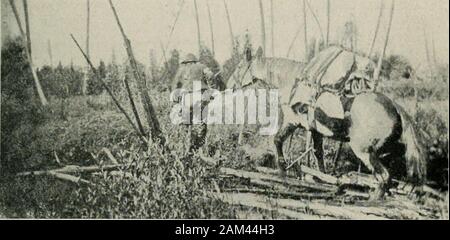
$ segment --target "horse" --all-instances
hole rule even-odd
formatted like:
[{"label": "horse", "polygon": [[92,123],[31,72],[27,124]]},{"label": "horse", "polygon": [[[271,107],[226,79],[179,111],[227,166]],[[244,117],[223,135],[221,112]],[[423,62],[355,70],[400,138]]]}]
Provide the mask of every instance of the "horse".
[{"label": "horse", "polygon": [[[300,129],[297,115],[291,109],[292,96],[296,88],[300,78],[314,78],[315,73],[323,70],[323,65],[327,65],[327,70],[322,79],[323,85],[334,85],[336,79],[343,79],[347,78],[349,73],[355,65],[363,68],[369,65],[369,60],[360,56],[356,55],[337,46],[332,46],[320,52],[308,65],[301,62],[289,59],[279,58],[264,58],[261,46],[254,56],[249,48],[244,51],[244,57],[238,65],[236,69],[227,81],[227,88],[232,89],[241,88],[241,89],[262,87],[263,88],[275,88],[279,90],[279,101],[280,105],[279,118],[279,129],[281,129],[272,139],[276,146],[272,152],[278,152],[279,146],[286,140],[286,132],[293,132],[298,129]],[[314,147],[316,158],[321,159],[323,156],[323,152],[320,134],[313,132]],[[328,59],[331,59],[333,63],[337,62],[340,64],[327,64]],[[319,164],[319,170],[324,171],[323,165]],[[283,154],[277,153],[278,157]]]},{"label": "horse", "polygon": [[[264,57],[263,51],[260,46],[255,54],[252,53],[251,49],[247,48],[244,52],[244,58],[239,63],[227,81],[227,89],[231,89],[235,90],[240,89],[245,90],[250,88],[254,89],[258,88],[273,89],[278,89],[279,95],[279,106],[283,109],[278,111],[279,121],[278,129],[283,126],[283,122],[291,122],[283,119],[293,119],[297,117],[290,111],[286,111],[292,89],[297,77],[301,75],[306,65],[302,62],[290,59],[270,57]],[[272,149],[274,153],[276,149]]]},{"label": "horse", "polygon": [[[346,79],[353,71],[366,69],[372,63],[368,59],[337,48],[330,48],[306,66],[296,61],[284,59],[270,59],[262,57],[262,50],[259,48],[255,58],[246,51],[246,57],[239,65],[228,81],[227,88],[239,87],[243,88],[260,86],[275,87],[280,90],[281,107],[280,122],[281,128],[273,138],[278,165],[282,176],[285,176],[286,167],[283,151],[283,143],[297,128],[311,130],[314,144],[314,153],[323,171],[323,137],[327,137],[343,142],[348,142],[352,150],[368,169],[373,172],[379,184],[371,198],[376,199],[382,198],[390,184],[393,175],[396,171],[407,175],[410,181],[418,185],[424,184],[426,176],[426,170],[425,151],[416,132],[413,122],[406,112],[398,105],[381,93],[368,92],[359,94],[343,105],[348,105],[348,114],[345,113],[338,97],[332,93],[321,94],[315,104],[314,112],[310,113],[310,98],[316,90],[311,85],[299,80],[312,71],[305,71],[314,67],[321,57],[334,59],[342,64],[329,65],[327,70],[321,73],[321,84],[325,86],[336,83],[335,79]],[[310,124],[309,115],[314,114],[314,123]],[[307,96],[303,98],[296,95]],[[274,64],[275,61],[281,65]]]},{"label": "horse", "polygon": [[[334,116],[327,114],[327,103],[317,104],[311,109],[308,91],[313,91],[310,86],[304,85],[299,88],[300,93],[299,101],[292,105],[292,110],[298,117],[298,121],[289,125],[295,125],[300,122],[301,127],[313,132],[314,144],[322,145],[321,137],[325,136],[343,142],[347,142],[354,153],[373,174],[378,181],[378,185],[371,197],[372,200],[381,199],[391,185],[392,176],[406,176],[410,182],[416,186],[425,184],[426,178],[426,153],[413,121],[403,108],[381,93],[373,92],[366,92],[356,95],[348,107],[348,114],[341,113]],[[293,132],[288,126],[287,128],[281,130],[276,144],[280,170],[284,171],[282,162],[284,161],[281,139],[285,139]],[[323,163],[323,159],[317,158]]]}]

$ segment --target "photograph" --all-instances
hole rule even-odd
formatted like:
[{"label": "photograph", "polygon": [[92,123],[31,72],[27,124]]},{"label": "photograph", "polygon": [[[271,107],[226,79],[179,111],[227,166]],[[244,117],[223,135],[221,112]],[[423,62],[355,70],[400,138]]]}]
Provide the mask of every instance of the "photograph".
[{"label": "photograph", "polygon": [[115,220],[170,220],[155,227],[171,234],[171,239],[200,239],[219,236],[244,239],[255,237],[278,237],[289,229],[295,231],[297,220],[449,220],[449,0],[80,0],[1,0],[1,19],[0,220]]}]

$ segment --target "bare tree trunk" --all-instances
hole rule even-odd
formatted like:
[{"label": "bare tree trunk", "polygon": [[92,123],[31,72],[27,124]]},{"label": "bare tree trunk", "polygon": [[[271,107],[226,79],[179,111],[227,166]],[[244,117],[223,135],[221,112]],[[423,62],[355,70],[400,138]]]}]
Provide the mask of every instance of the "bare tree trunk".
[{"label": "bare tree trunk", "polygon": [[47,106],[48,102],[43,91],[39,80],[35,70],[34,67],[32,59],[31,50],[31,44],[29,21],[27,2],[26,0],[23,0],[25,16],[25,20],[26,28],[29,31],[26,33],[24,32],[17,9],[15,5],[14,0],[10,0],[10,4],[13,10],[14,15],[18,24],[21,35],[23,39],[23,41],[26,41],[24,45],[25,47],[26,54],[28,59],[32,74],[40,100],[43,106]]},{"label": "bare tree trunk", "polygon": [[215,56],[215,52],[214,35],[213,26],[212,22],[212,18],[209,4],[209,0],[206,0],[206,3],[208,14],[209,23],[210,29],[211,45],[212,55]]},{"label": "bare tree trunk", "polygon": [[200,55],[198,55],[200,58],[201,50],[201,38],[199,17],[198,12],[197,2],[198,1],[194,0],[194,6],[196,19],[197,31],[198,50],[198,54]]},{"label": "bare tree trunk", "polygon": [[224,5],[226,13],[228,25],[230,37],[231,39],[231,51],[233,54],[234,44],[235,46],[234,41],[235,41],[233,32],[232,27],[231,20],[228,8],[226,2],[226,0],[223,0]]},{"label": "bare tree trunk", "polygon": [[87,0],[87,11],[86,34],[86,53],[89,58],[90,56],[90,43],[89,39],[90,31],[90,0]]},{"label": "bare tree trunk", "polygon": [[303,0],[303,9],[304,26],[304,38],[305,56],[305,63],[308,62],[308,44],[307,27],[307,23],[306,6],[306,0]]},{"label": "bare tree trunk", "polygon": [[[295,35],[290,45],[289,46],[286,56],[288,58],[295,42],[298,36],[302,29],[303,28],[299,27],[295,34]],[[295,59],[295,56],[294,57]]]},{"label": "bare tree trunk", "polygon": [[326,36],[325,45],[327,46],[329,45],[329,41],[330,25],[330,17],[331,11],[330,0],[327,0],[327,21]]},{"label": "bare tree trunk", "polygon": [[425,28],[424,27],[423,33],[425,42],[425,46],[427,61],[428,65],[431,66],[431,59],[429,49],[428,39]]},{"label": "bare tree trunk", "polygon": [[[90,26],[90,0],[87,0],[86,3],[87,10],[86,23],[86,50],[85,50],[88,57],[90,56],[89,42]],[[86,72],[82,82],[82,94],[85,95],[87,94],[87,85],[89,70],[89,66],[86,66]]]},{"label": "bare tree trunk", "polygon": [[314,54],[314,56],[317,56],[320,51],[320,40],[316,39],[315,39]]},{"label": "bare tree trunk", "polygon": [[50,66],[53,67],[53,58],[52,53],[51,42],[52,41],[48,40],[48,51],[50,63]]},{"label": "bare tree trunk", "polygon": [[260,17],[261,19],[261,42],[263,50],[263,56],[265,56],[266,52],[266,36],[265,27],[264,12],[262,0],[259,0]]},{"label": "bare tree trunk", "polygon": [[272,57],[276,56],[275,55],[275,49],[274,32],[274,7],[273,0],[270,1],[271,17],[271,45]]},{"label": "bare tree trunk", "polygon": [[375,90],[377,86],[379,81],[379,78],[381,70],[383,59],[385,55],[386,50],[388,43],[391,29],[392,25],[393,15],[394,17],[395,4],[395,0],[392,0],[391,7],[391,9],[389,21],[387,32],[383,47],[382,52],[378,60],[377,68],[374,74],[375,84]]},{"label": "bare tree trunk", "polygon": [[370,48],[368,52],[368,57],[370,58],[372,54],[373,50],[376,40],[379,30],[381,20],[384,8],[384,0],[380,0],[381,4],[380,8],[377,22],[375,31],[374,36],[371,43]]},{"label": "bare tree trunk", "polygon": [[315,21],[319,29],[321,36],[322,41],[326,40],[325,39],[323,31],[318,18],[311,6],[309,2],[307,1],[309,0],[305,0],[305,2],[306,2],[309,9],[313,16],[313,18]]},{"label": "bare tree trunk", "polygon": [[[168,40],[166,46],[162,46],[162,48],[164,51],[165,53],[165,49],[169,49],[171,38],[174,31],[175,27],[177,23],[182,10],[185,2],[185,0],[182,0],[180,7],[176,15],[174,22],[171,27],[169,34]],[[166,56],[164,52],[162,57],[166,62],[167,57]],[[160,61],[161,63],[161,60]]]},{"label": "bare tree trunk", "polygon": [[29,20],[28,9],[27,0],[23,0],[23,5],[25,18],[26,36],[26,42],[30,56],[32,56],[31,40],[30,31]]},{"label": "bare tree trunk", "polygon": [[166,150],[165,143],[165,138],[162,133],[158,119],[150,97],[148,91],[145,81],[142,75],[139,71],[138,66],[133,53],[130,41],[127,37],[121,24],[117,13],[111,0],[109,0],[109,3],[114,15],[120,31],[124,40],[124,43],[133,73],[134,77],[137,82],[141,97],[141,100],[144,107],[151,135],[152,140],[162,146],[164,150]]},{"label": "bare tree trunk", "polygon": [[432,44],[432,49],[433,63],[435,67],[437,67],[438,61],[437,62],[436,51],[434,37],[433,33],[431,36]]},{"label": "bare tree trunk", "polygon": [[145,131],[141,122],[140,119],[135,103],[132,93],[130,88],[127,74],[125,74],[124,82],[125,84],[126,89],[130,102],[131,107],[137,124],[142,136],[145,136]]},{"label": "bare tree trunk", "polygon": [[423,27],[423,31],[425,47],[427,62],[429,70],[429,74],[430,73],[434,70],[433,69],[432,65],[433,66],[431,58],[431,56],[429,48],[428,38],[425,26]]}]

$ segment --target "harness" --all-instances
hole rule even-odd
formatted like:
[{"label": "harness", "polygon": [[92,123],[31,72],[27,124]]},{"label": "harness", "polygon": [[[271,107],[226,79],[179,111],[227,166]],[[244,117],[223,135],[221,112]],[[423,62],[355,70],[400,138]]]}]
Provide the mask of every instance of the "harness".
[{"label": "harness", "polygon": [[374,89],[372,81],[368,80],[371,78],[365,72],[357,70],[357,63],[355,59],[351,67],[339,81],[334,85],[322,85],[321,82],[331,64],[333,63],[344,50],[342,49],[328,57],[325,63],[320,66],[316,72],[312,76],[305,73],[311,68],[320,61],[316,59],[311,63],[311,67],[304,69],[305,74],[304,74],[302,78],[297,78],[290,92],[289,105],[292,106],[292,102],[298,90],[300,84],[306,85],[308,87],[312,90],[311,95],[306,103],[308,107],[307,116],[308,126],[314,128],[315,126],[315,118],[314,116],[316,107],[316,103],[318,99],[324,92],[328,92],[339,97],[344,112],[348,112],[350,110],[354,97],[365,92],[372,92]]}]

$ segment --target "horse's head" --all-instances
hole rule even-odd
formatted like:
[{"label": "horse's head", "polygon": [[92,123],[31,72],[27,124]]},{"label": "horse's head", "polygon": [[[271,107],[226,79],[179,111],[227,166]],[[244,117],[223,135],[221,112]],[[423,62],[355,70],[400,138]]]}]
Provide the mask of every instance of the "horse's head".
[{"label": "horse's head", "polygon": [[290,99],[290,103],[291,109],[297,116],[295,121],[300,124],[303,128],[308,129],[310,128],[310,124],[308,120],[308,114],[310,114],[308,111],[315,101],[314,97],[318,90],[306,82],[299,82],[297,88],[297,89]]},{"label": "horse's head", "polygon": [[244,57],[238,65],[233,73],[230,77],[227,82],[227,88],[239,88],[251,85],[257,80],[263,80],[267,79],[267,72],[265,66],[265,59],[263,55],[263,51],[261,47],[257,51],[256,55],[252,55],[252,53],[249,48],[244,51]]}]

